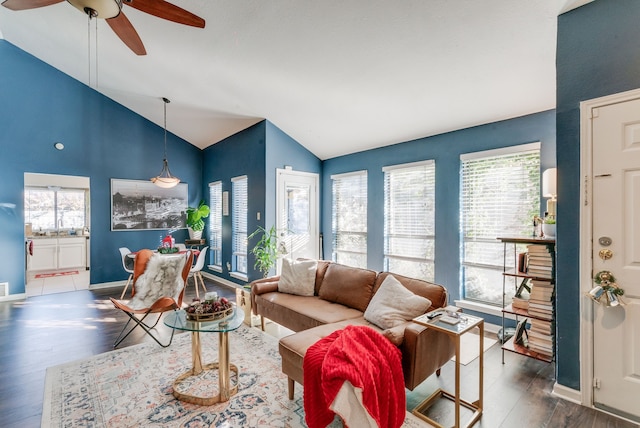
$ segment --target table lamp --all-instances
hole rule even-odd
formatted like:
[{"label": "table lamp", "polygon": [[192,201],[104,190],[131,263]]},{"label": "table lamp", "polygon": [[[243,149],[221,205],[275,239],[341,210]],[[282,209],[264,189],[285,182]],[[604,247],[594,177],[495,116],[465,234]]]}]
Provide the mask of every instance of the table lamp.
[{"label": "table lamp", "polygon": [[557,168],[551,168],[543,171],[542,182],[542,196],[545,198],[551,198],[547,200],[547,207],[546,211],[548,216],[555,218],[556,216],[556,208],[557,186]]}]

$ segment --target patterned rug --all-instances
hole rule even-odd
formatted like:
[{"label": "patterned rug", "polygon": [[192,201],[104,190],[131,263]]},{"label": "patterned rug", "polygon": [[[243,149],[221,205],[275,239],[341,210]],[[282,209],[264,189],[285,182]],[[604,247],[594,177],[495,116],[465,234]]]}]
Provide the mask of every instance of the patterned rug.
[{"label": "patterned rug", "polygon": [[[287,377],[282,373],[277,339],[258,330],[244,326],[229,334],[231,362],[239,367],[239,391],[227,402],[204,407],[177,401],[172,394],[172,383],[177,376],[191,368],[191,340],[189,334],[178,334],[169,348],[162,348],[154,343],[146,343],[102,354],[80,361],[48,368],[46,375],[42,427],[257,427],[305,427],[302,388],[297,384],[294,400],[289,400],[287,394]],[[217,333],[202,333],[201,337],[204,363],[217,361],[218,337]],[[426,424],[408,413],[403,427],[422,427]],[[337,418],[331,426],[340,428],[341,424]],[[217,378],[204,381],[217,385]]]}]

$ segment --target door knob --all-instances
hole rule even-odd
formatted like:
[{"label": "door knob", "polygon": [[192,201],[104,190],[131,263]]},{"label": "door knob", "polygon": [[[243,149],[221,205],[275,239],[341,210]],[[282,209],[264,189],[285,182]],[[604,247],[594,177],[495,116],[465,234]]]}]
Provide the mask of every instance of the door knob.
[{"label": "door knob", "polygon": [[613,252],[609,249],[601,249],[598,254],[599,254],[599,257],[604,261],[611,259],[613,256]]}]

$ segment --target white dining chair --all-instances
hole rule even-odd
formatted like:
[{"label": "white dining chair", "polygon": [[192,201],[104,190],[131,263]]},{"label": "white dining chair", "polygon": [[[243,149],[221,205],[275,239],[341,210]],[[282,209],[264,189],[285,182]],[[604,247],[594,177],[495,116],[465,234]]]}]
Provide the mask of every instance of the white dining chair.
[{"label": "white dining chair", "polygon": [[[193,277],[195,288],[197,298],[199,299],[199,292],[198,287],[201,285],[206,294],[206,288],[201,272],[202,268],[203,269],[206,258],[206,253],[209,246],[204,246],[198,255],[196,262],[190,270],[189,277]],[[198,282],[199,279],[200,284]]]},{"label": "white dining chair", "polygon": [[120,247],[119,249],[121,256],[123,268],[129,275],[125,286],[121,294],[120,299],[123,299],[126,292],[133,277],[134,270],[127,267],[126,260],[127,262],[127,257],[131,252],[129,248],[125,247]]}]

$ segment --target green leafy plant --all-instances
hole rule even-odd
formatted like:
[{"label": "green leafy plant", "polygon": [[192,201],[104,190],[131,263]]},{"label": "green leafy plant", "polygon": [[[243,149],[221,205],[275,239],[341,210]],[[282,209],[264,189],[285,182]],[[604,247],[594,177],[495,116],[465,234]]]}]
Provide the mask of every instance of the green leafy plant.
[{"label": "green leafy plant", "polygon": [[187,215],[186,223],[188,227],[195,231],[203,231],[205,224],[203,219],[208,217],[210,213],[210,209],[208,205],[206,205],[204,200],[201,200],[197,208],[192,207],[188,207],[186,211]]},{"label": "green leafy plant", "polygon": [[267,277],[268,273],[275,264],[280,253],[277,240],[277,231],[274,225],[268,230],[260,226],[247,238],[250,239],[260,234],[262,235],[260,239],[252,249],[251,252],[256,258],[254,267],[263,273],[263,277]]},{"label": "green leafy plant", "polygon": [[544,223],[547,224],[556,224],[556,220],[555,217],[547,217],[544,219]]}]

